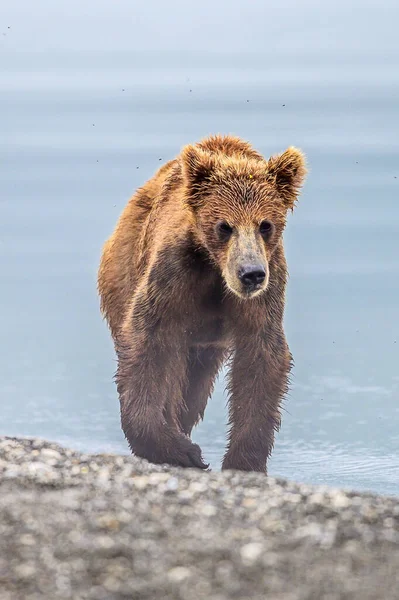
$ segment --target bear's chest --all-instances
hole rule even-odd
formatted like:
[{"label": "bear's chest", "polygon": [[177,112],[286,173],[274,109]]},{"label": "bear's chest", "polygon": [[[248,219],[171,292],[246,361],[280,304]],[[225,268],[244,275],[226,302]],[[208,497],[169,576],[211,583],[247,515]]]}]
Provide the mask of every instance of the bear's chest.
[{"label": "bear's chest", "polygon": [[195,345],[224,345],[228,342],[227,313],[227,300],[224,293],[223,286],[217,281],[209,286],[204,286],[201,293],[198,298],[196,317],[192,323],[191,334],[191,342]]},{"label": "bear's chest", "polygon": [[220,318],[213,319],[208,319],[201,322],[198,326],[191,329],[190,341],[192,345],[197,346],[220,345],[222,346],[227,345],[228,337],[224,319]]}]

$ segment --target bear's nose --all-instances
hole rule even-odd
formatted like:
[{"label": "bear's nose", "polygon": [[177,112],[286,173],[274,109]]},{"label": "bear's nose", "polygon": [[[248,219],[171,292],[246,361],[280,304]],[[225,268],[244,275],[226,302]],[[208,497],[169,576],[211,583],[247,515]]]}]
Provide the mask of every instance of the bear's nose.
[{"label": "bear's nose", "polygon": [[266,275],[264,268],[258,265],[251,265],[240,268],[238,275],[240,280],[246,287],[254,287],[263,283],[265,279]]}]

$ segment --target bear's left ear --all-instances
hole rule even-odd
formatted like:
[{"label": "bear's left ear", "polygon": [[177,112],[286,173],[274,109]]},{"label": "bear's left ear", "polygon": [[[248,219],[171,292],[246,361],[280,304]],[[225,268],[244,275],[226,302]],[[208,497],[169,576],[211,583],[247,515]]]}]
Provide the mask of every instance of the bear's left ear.
[{"label": "bear's left ear", "polygon": [[215,160],[211,153],[208,152],[192,145],[189,145],[184,147],[181,153],[181,161],[183,178],[187,188],[188,196],[187,201],[194,206],[198,204],[200,199],[201,194],[205,191],[206,184],[208,183],[215,168]]},{"label": "bear's left ear", "polygon": [[302,151],[294,147],[289,147],[285,152],[268,160],[268,175],[272,180],[275,185],[287,208],[292,210],[294,206],[295,201],[304,182],[307,171],[305,156]]}]

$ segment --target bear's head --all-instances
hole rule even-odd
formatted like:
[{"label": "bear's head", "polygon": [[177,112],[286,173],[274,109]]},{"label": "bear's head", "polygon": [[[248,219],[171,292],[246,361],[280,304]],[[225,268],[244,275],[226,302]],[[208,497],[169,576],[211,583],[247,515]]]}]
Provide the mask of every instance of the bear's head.
[{"label": "bear's head", "polygon": [[269,263],[274,251],[280,242],[285,227],[288,210],[292,210],[306,174],[305,158],[301,150],[291,147],[281,154],[266,160],[255,152],[251,155],[240,153],[230,156],[212,152],[198,146],[190,145],[183,149],[181,160],[185,191],[184,200],[192,212],[195,234],[199,243],[207,250],[212,261],[220,271],[228,288],[242,299],[253,298],[266,290],[269,278]]}]

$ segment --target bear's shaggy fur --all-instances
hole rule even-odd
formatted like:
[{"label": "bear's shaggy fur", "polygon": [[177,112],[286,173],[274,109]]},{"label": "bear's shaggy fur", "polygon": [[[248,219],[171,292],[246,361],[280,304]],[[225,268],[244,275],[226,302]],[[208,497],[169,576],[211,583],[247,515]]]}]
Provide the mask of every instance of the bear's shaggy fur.
[{"label": "bear's shaggy fur", "polygon": [[118,360],[116,379],[120,402],[122,427],[132,451],[152,462],[191,467],[206,468],[200,448],[189,439],[192,429],[203,416],[217,374],[224,362],[229,358],[229,438],[222,468],[266,472],[266,464],[273,447],[275,431],[280,427],[280,405],[287,388],[291,357],[283,329],[283,319],[287,273],[282,237],[288,209],[292,210],[306,173],[305,160],[301,151],[292,147],[280,155],[265,159],[246,142],[231,136],[212,136],[197,144],[184,147],[180,155],[163,166],[131,199],[124,210],[113,234],[104,246],[98,277],[101,308],[112,333]]}]

